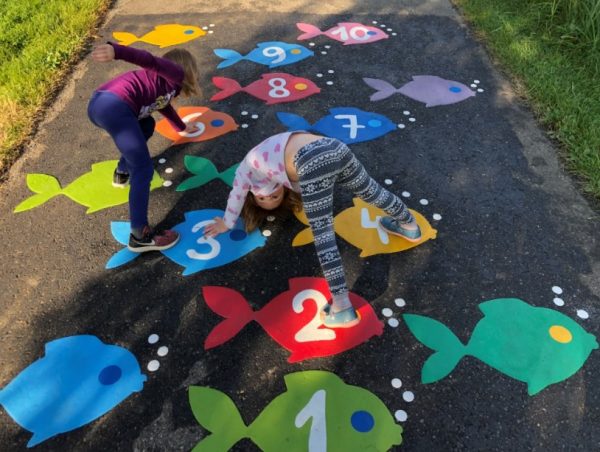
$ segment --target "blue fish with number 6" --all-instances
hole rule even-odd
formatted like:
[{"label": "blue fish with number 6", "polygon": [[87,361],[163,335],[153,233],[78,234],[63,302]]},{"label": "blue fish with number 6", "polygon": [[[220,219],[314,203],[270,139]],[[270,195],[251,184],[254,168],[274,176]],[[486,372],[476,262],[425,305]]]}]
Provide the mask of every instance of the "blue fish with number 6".
[{"label": "blue fish with number 6", "polygon": [[300,130],[309,131],[314,131],[329,137],[335,138],[347,144],[367,141],[378,138],[398,128],[391,120],[380,114],[364,111],[360,109],[352,107],[339,107],[330,109],[330,114],[322,118],[312,125],[302,117],[296,114],[280,112],[276,114],[278,118],[290,131]]},{"label": "blue fish with number 6", "polygon": [[265,42],[257,44],[257,48],[253,50],[248,54],[244,56],[234,50],[228,49],[215,49],[214,53],[224,60],[216,67],[219,69],[230,66],[242,60],[247,60],[274,68],[285,65],[292,64],[314,55],[314,52],[301,45],[282,42],[273,41],[271,42]]}]

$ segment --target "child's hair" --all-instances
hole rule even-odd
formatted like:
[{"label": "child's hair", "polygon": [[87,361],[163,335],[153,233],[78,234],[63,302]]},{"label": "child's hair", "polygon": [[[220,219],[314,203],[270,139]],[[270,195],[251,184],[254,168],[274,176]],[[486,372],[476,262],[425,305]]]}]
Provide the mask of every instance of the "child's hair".
[{"label": "child's hair", "polygon": [[167,59],[177,64],[183,68],[184,72],[184,77],[181,92],[184,96],[197,95],[201,95],[201,89],[198,80],[198,71],[196,61],[193,55],[188,51],[184,49],[173,49],[164,54],[163,58]]},{"label": "child's hair", "polygon": [[302,210],[302,203],[301,196],[297,193],[284,186],[284,194],[282,202],[276,209],[270,210],[265,210],[258,205],[252,192],[249,191],[242,209],[241,216],[244,221],[246,231],[250,232],[254,230],[263,223],[267,216],[271,215],[280,216],[288,212],[298,212]]}]

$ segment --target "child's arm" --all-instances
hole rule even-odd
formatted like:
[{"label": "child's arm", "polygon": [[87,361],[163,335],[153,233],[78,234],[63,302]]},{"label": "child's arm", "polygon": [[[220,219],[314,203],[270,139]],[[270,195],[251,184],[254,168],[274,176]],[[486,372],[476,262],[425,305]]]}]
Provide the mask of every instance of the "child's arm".
[{"label": "child's arm", "polygon": [[177,113],[171,104],[169,104],[164,108],[159,111],[169,122],[178,132],[186,131],[187,132],[192,132],[192,130],[188,130],[192,125],[190,124],[186,125]]}]

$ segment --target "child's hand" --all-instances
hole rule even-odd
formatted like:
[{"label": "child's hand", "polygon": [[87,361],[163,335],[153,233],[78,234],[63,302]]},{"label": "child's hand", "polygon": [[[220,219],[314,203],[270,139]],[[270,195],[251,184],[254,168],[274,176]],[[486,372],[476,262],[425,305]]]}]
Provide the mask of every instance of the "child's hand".
[{"label": "child's hand", "polygon": [[180,135],[188,134],[192,134],[196,133],[200,131],[199,127],[194,124],[196,123],[188,123],[187,122],[186,127],[183,131],[179,132]]},{"label": "child's hand", "polygon": [[97,62],[106,62],[114,60],[115,54],[113,46],[109,44],[103,44],[94,48],[91,55],[93,60]]},{"label": "child's hand", "polygon": [[204,231],[204,237],[214,237],[229,230],[229,228],[224,224],[223,218],[219,217],[214,217],[214,223],[205,226]]}]

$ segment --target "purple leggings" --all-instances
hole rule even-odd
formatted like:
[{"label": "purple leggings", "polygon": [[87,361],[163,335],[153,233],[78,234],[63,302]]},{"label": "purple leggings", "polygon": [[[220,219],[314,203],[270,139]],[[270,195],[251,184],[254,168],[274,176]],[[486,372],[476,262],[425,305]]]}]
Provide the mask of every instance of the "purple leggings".
[{"label": "purple leggings", "polygon": [[117,168],[120,173],[129,173],[130,179],[129,205],[131,228],[142,228],[148,224],[148,209],[150,186],[154,171],[152,162],[146,141],[154,134],[155,120],[151,117],[144,118],[139,120],[127,103],[111,92],[105,91],[96,91],[92,96],[88,106],[88,115],[92,123],[108,132],[114,141],[121,155]]}]

